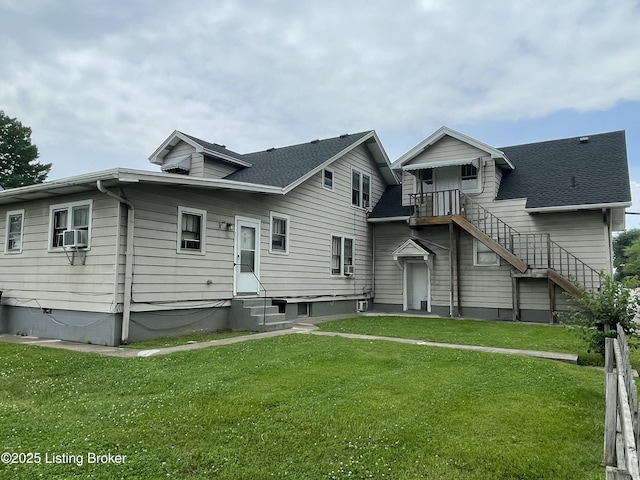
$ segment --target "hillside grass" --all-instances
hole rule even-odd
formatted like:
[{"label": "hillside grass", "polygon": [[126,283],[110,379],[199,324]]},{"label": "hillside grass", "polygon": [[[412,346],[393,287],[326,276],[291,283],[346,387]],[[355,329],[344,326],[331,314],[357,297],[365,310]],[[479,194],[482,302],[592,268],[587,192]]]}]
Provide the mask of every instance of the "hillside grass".
[{"label": "hillside grass", "polygon": [[[24,345],[0,344],[0,435],[4,452],[81,455],[84,464],[0,464],[0,478],[249,479],[283,478],[302,479],[388,478],[393,479],[603,479],[601,461],[604,413],[602,372],[567,364],[515,356],[451,350],[384,342],[294,334],[285,336],[158,357],[123,359]],[[86,464],[87,453],[127,455],[123,464]]]}]

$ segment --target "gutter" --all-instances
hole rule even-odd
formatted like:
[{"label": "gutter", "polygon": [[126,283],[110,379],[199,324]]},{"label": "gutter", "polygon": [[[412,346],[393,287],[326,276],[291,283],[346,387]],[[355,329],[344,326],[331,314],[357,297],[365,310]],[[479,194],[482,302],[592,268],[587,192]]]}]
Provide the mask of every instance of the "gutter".
[{"label": "gutter", "polygon": [[97,180],[96,186],[99,191],[115,199],[128,208],[127,221],[127,235],[125,255],[125,277],[124,294],[123,317],[121,336],[121,343],[124,344],[128,343],[132,296],[133,259],[134,230],[135,220],[135,211],[134,206],[131,202],[116,194],[106,189],[102,184],[102,180]]}]

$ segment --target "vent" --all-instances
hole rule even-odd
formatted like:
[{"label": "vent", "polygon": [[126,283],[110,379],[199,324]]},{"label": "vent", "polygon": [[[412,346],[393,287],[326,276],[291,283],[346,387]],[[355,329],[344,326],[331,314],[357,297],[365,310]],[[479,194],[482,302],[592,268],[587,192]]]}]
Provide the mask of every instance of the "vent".
[{"label": "vent", "polygon": [[275,150],[276,148],[274,147],[270,147],[272,148],[269,148],[265,151],[270,152],[271,152]]},{"label": "vent", "polygon": [[589,137],[587,136],[582,136],[584,137],[580,137],[579,141],[581,142],[579,143],[588,143],[589,139]]},{"label": "vent", "polygon": [[349,134],[347,133],[340,135],[340,138],[345,138],[349,136]]},{"label": "vent", "polygon": [[320,140],[318,139],[314,139],[316,140],[313,140],[309,143],[314,144],[319,143]]}]

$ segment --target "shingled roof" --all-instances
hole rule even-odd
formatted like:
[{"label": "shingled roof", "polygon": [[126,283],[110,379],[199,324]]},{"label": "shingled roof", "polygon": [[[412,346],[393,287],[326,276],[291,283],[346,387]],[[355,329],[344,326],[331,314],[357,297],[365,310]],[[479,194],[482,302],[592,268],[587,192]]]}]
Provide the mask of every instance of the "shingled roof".
[{"label": "shingled roof", "polygon": [[229,175],[224,179],[280,187],[285,187],[295,182],[327,161],[350,147],[372,132],[362,132],[357,134],[343,135],[338,137],[314,141],[296,145],[270,149],[242,155],[241,158],[252,165],[250,168],[244,168]]},{"label": "shingled roof", "polygon": [[406,207],[402,206],[402,185],[392,185],[387,188],[369,216],[368,219],[395,218],[400,218],[409,217],[411,214],[411,207]]},{"label": "shingled roof", "polygon": [[613,132],[577,137],[500,148],[514,165],[516,169],[504,172],[496,200],[527,198],[526,209],[552,209],[556,207],[564,207],[611,204],[630,202],[631,198],[626,148],[625,131]]}]

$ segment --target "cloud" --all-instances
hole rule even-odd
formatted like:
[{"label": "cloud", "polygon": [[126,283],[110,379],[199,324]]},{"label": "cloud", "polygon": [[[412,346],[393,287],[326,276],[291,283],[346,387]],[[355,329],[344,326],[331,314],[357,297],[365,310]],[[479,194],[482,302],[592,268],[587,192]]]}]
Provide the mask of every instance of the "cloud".
[{"label": "cloud", "polygon": [[43,152],[79,142],[85,149],[147,155],[176,128],[243,152],[325,136],[374,128],[385,131],[419,130],[424,134],[442,124],[537,118],[562,109],[584,111],[608,109],[622,100],[640,100],[640,63],[637,58],[639,8],[635,2],[574,0],[561,3],[500,1],[490,2],[455,1],[383,2],[346,1],[304,2],[285,1],[244,2],[192,0],[187,8],[177,9],[175,2],[142,0],[111,3],[81,1],[18,3],[0,0],[0,39],[7,48],[0,53],[0,106],[32,127]]}]

